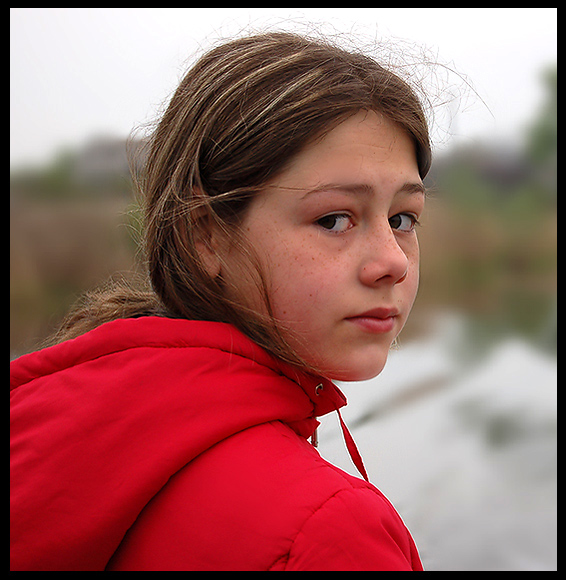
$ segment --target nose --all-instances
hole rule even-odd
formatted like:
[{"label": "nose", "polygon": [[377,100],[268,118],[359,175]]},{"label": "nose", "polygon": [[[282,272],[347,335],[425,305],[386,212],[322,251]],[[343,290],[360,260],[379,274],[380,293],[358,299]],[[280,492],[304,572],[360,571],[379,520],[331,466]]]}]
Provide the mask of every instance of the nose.
[{"label": "nose", "polygon": [[406,279],[409,267],[409,258],[405,252],[399,244],[397,238],[387,223],[387,226],[381,228],[379,233],[374,233],[371,240],[367,245],[365,249],[365,255],[361,262],[360,271],[360,281],[365,285],[374,286],[380,283],[387,283],[394,285],[402,282]]}]

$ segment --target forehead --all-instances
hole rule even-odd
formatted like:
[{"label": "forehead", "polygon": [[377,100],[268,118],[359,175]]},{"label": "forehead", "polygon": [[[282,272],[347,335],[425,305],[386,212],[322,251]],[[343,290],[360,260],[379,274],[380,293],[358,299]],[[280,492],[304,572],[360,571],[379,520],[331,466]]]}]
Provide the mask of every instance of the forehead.
[{"label": "forehead", "polygon": [[414,143],[410,136],[396,124],[381,115],[371,111],[361,111],[340,124],[321,138],[314,141],[297,154],[287,167],[274,181],[273,185],[309,190],[319,187],[322,183],[367,182],[374,186],[385,185],[393,180],[398,184],[409,182],[420,183]]}]

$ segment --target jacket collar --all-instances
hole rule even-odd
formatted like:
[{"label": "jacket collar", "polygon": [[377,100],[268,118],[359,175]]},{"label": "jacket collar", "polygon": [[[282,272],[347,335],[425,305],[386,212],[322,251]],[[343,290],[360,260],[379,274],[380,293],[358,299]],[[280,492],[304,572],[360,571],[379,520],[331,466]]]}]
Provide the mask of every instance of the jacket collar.
[{"label": "jacket collar", "polygon": [[11,390],[34,379],[108,355],[139,347],[152,347],[175,348],[196,347],[216,349],[233,355],[247,358],[252,365],[260,365],[286,377],[301,387],[313,405],[313,417],[322,416],[338,409],[347,404],[345,396],[330,380],[304,372],[275,358],[230,324],[216,322],[154,317],[144,317],[135,319],[122,319],[107,323],[86,334],[43,350],[20,357],[12,367],[10,386]]},{"label": "jacket collar", "polygon": [[[12,552],[12,569],[45,570],[101,570],[143,508],[179,469],[220,441],[250,427],[272,421],[283,421],[304,438],[312,435],[318,424],[316,417],[339,409],[347,400],[331,381],[312,376],[278,361],[229,324],[148,317],[113,321],[73,340],[21,357],[11,363],[11,412]],[[362,461],[342,422],[348,448],[357,467]]]}]

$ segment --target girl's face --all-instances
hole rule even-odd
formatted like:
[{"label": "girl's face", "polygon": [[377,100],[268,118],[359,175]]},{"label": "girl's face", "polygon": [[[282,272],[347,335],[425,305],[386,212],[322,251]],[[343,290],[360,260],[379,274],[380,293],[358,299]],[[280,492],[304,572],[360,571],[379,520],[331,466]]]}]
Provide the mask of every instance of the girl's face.
[{"label": "girl's face", "polygon": [[[300,355],[321,370],[328,378],[349,381],[365,380],[376,376],[383,369],[392,343],[405,324],[417,292],[419,273],[419,251],[415,226],[423,210],[424,190],[418,171],[414,144],[409,136],[394,123],[373,112],[361,111],[306,148],[253,201],[243,222],[244,239],[256,250],[269,290],[274,316],[289,333],[286,337]],[[244,283],[235,267],[232,272],[222,272],[241,289]],[[250,282],[250,287],[242,290],[258,309],[260,301]]]}]

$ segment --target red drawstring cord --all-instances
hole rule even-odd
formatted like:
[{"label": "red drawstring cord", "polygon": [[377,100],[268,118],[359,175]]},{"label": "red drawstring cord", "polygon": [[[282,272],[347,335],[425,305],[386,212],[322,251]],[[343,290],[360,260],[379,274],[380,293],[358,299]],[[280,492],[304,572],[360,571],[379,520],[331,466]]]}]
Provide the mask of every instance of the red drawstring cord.
[{"label": "red drawstring cord", "polygon": [[359,472],[366,481],[369,482],[369,479],[366,471],[360,454],[356,446],[355,442],[346,425],[342,417],[339,409],[337,409],[338,416],[348,451],[353,462]]},{"label": "red drawstring cord", "polygon": [[[356,446],[355,442],[346,425],[340,413],[339,407],[336,407],[336,409],[347,448],[351,459],[357,469],[364,479],[369,483],[369,479],[360,454]],[[315,429],[311,437],[311,444],[316,448],[318,445],[318,436],[317,429]],[[319,384],[315,389],[315,393],[318,397],[323,389],[323,384]]]}]

